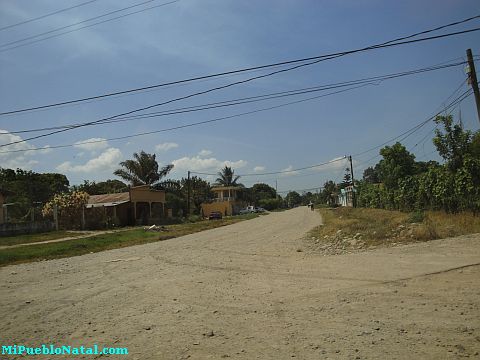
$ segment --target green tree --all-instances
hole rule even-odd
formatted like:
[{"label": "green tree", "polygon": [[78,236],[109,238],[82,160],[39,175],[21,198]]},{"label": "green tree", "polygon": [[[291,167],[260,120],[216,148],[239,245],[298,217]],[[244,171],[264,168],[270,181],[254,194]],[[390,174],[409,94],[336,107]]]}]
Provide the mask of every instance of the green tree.
[{"label": "green tree", "polygon": [[368,183],[373,184],[375,184],[380,183],[380,179],[378,171],[378,166],[374,166],[376,167],[369,167],[364,170],[363,175],[363,180]]},{"label": "green tree", "polygon": [[324,183],[323,188],[320,194],[320,201],[325,204],[329,204],[331,205],[333,204],[335,199],[334,198],[337,191],[337,186],[334,181],[330,180],[329,180]]},{"label": "green tree", "polygon": [[301,204],[302,200],[302,198],[300,194],[298,192],[294,191],[289,191],[285,198],[285,201],[288,207],[293,207]]},{"label": "green tree", "polygon": [[83,191],[91,195],[95,195],[113,193],[128,192],[128,185],[127,185],[121,181],[117,180],[109,180],[98,182],[98,183],[94,181],[84,180],[83,184],[78,185],[76,186],[72,186],[72,191]]},{"label": "green tree", "polygon": [[8,202],[15,204],[9,208],[9,218],[16,220],[30,220],[29,213],[34,208],[41,206],[47,202],[57,193],[67,192],[69,187],[69,182],[65,175],[56,173],[40,173],[19,169],[16,170],[0,168],[0,188],[11,192],[12,194],[8,196]]},{"label": "green tree", "polygon": [[132,186],[147,185],[155,185],[173,169],[173,165],[167,165],[159,169],[159,166],[156,160],[156,155],[147,153],[142,150],[140,153],[134,153],[133,155],[134,159],[127,160],[120,163],[121,168],[114,171],[114,174],[129,182]]},{"label": "green tree", "polygon": [[384,157],[378,164],[379,175],[381,182],[385,185],[387,189],[397,189],[399,185],[399,181],[407,176],[414,175],[416,171],[415,164],[415,156],[406,150],[404,146],[398,142],[391,146],[387,146],[381,149],[380,154]]},{"label": "green tree", "polygon": [[352,185],[350,169],[346,167],[345,172],[341,185],[340,183],[342,189],[348,186]]},{"label": "green tree", "polygon": [[[195,214],[200,214],[201,208],[201,203],[205,202],[214,197],[214,195],[211,190],[211,186],[209,182],[204,180],[196,176],[190,177],[190,189],[191,203],[192,209]],[[186,201],[188,197],[188,178],[182,178],[180,182],[182,194]]]},{"label": "green tree", "polygon": [[436,147],[438,152],[446,162],[448,168],[452,171],[458,170],[463,164],[464,156],[472,153],[472,140],[473,136],[472,131],[464,130],[461,121],[454,125],[453,118],[450,114],[449,116],[437,116],[435,120],[436,124],[443,125],[443,131],[439,129],[435,130],[435,135],[433,142]]},{"label": "green tree", "polygon": [[276,199],[277,195],[275,189],[267,184],[263,183],[258,183],[253,185],[251,189],[253,194],[254,202],[257,204],[260,200],[269,199]]},{"label": "green tree", "polygon": [[215,185],[220,186],[243,186],[243,185],[237,182],[239,180],[240,176],[235,176],[234,171],[231,167],[225,166],[218,174],[219,177],[216,180]]},{"label": "green tree", "polygon": [[89,194],[79,191],[77,192],[56,194],[50,201],[45,204],[42,210],[43,216],[53,217],[54,209],[55,205],[57,207],[60,226],[65,229],[77,229],[81,227],[81,218],[82,210],[88,201]]},{"label": "green tree", "polygon": [[478,131],[473,134],[473,135],[471,143],[471,153],[474,158],[480,159],[480,131]]}]

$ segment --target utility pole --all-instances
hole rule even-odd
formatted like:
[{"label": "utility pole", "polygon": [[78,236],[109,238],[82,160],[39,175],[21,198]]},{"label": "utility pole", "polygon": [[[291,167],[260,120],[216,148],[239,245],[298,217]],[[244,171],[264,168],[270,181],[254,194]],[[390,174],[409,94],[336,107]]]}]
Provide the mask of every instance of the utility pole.
[{"label": "utility pole", "polygon": [[477,78],[476,73],[475,66],[471,49],[467,49],[466,52],[467,53],[468,69],[469,80],[472,87],[474,93],[477,111],[477,115],[480,123],[480,95]]},{"label": "utility pole", "polygon": [[190,214],[190,204],[191,190],[191,186],[190,175],[191,175],[190,171],[188,171],[187,182],[187,216],[191,215]]},{"label": "utility pole", "polygon": [[352,157],[350,154],[349,158],[350,166],[351,175],[352,187],[352,203],[353,207],[356,207],[356,198],[355,194],[354,179],[353,166],[352,161]]}]

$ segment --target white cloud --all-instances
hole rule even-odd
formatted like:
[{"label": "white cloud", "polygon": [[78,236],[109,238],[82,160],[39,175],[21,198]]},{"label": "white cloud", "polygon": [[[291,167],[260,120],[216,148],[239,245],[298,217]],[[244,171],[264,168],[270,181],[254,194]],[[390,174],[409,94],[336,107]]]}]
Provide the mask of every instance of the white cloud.
[{"label": "white cloud", "polygon": [[260,172],[265,170],[265,167],[263,166],[255,166],[253,170],[255,172]]},{"label": "white cloud", "polygon": [[93,152],[97,151],[102,150],[108,147],[108,143],[106,139],[102,138],[88,138],[90,139],[83,140],[75,143],[74,147],[77,148],[88,151]]},{"label": "white cloud", "polygon": [[160,152],[165,152],[172,149],[177,148],[180,146],[176,143],[170,142],[165,142],[167,143],[162,143],[155,146],[155,151]]},{"label": "white cloud", "polygon": [[203,149],[203,150],[200,151],[198,155],[198,156],[202,157],[206,157],[212,155],[212,151]]},{"label": "white cloud", "polygon": [[291,166],[290,164],[287,168],[280,170],[286,173],[281,174],[281,176],[286,177],[295,175],[299,174],[299,171],[295,171],[294,172],[292,164]]},{"label": "white cloud", "polygon": [[36,151],[32,151],[35,147],[27,142],[19,142],[23,140],[20,136],[12,134],[6,130],[0,129],[0,144],[4,144],[18,142],[15,144],[5,146],[0,149],[0,166],[4,168],[9,168],[14,169],[18,168],[27,169],[31,169],[34,165],[38,164],[38,161],[26,158],[27,156],[31,156],[39,154],[45,154],[51,151],[48,145],[42,148],[42,150]]},{"label": "white cloud", "polygon": [[227,166],[231,167],[234,169],[245,167],[247,165],[247,161],[243,160],[233,161],[227,161],[229,160],[222,161],[217,159],[213,157],[207,158],[203,158],[199,156],[193,157],[184,157],[173,161],[174,169],[177,170],[205,171],[208,170],[215,171],[219,171],[222,167]]},{"label": "white cloud", "polygon": [[343,156],[332,159],[328,164],[320,166],[314,169],[315,171],[315,169],[320,172],[323,171],[327,171],[338,170],[346,167],[347,165],[347,159],[346,159]]},{"label": "white cloud", "polygon": [[56,170],[65,173],[67,172],[82,173],[98,172],[108,170],[112,170],[116,168],[118,164],[122,157],[122,154],[120,150],[116,148],[109,148],[97,157],[89,160],[83,165],[74,165],[69,161],[64,162],[56,167]]}]

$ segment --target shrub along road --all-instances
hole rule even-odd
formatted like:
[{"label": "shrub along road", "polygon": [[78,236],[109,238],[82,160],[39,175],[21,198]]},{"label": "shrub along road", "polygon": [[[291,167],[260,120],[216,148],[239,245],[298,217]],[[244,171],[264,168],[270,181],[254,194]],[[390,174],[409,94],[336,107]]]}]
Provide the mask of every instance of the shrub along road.
[{"label": "shrub along road", "polygon": [[359,359],[412,358],[437,359],[479,354],[480,336],[479,308],[480,304],[480,235],[473,235],[345,255],[330,256],[304,251],[304,234],[322,222],[319,214],[302,207],[274,214],[170,240],[63,259],[9,266],[0,269],[0,305],[3,317],[0,327],[1,345],[17,343],[38,346],[42,343],[128,347],[131,359],[214,359],[223,358],[246,359],[292,359],[344,358]]}]

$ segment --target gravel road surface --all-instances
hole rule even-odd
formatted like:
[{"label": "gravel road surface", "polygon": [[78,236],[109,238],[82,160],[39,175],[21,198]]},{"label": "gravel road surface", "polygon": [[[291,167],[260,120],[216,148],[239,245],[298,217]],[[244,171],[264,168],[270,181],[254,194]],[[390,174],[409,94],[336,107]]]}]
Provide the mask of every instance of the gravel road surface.
[{"label": "gravel road surface", "polygon": [[[435,359],[480,358],[480,234],[346,255],[328,256],[307,251],[304,238],[309,230],[321,224],[320,215],[303,207],[279,213],[274,213],[251,220],[171,240],[70,258],[0,268],[1,345],[18,344],[37,346],[42,344],[127,347],[129,356],[33,356],[32,359],[91,359],[96,358],[139,359]],[[2,359],[21,358],[2,355]]]}]

